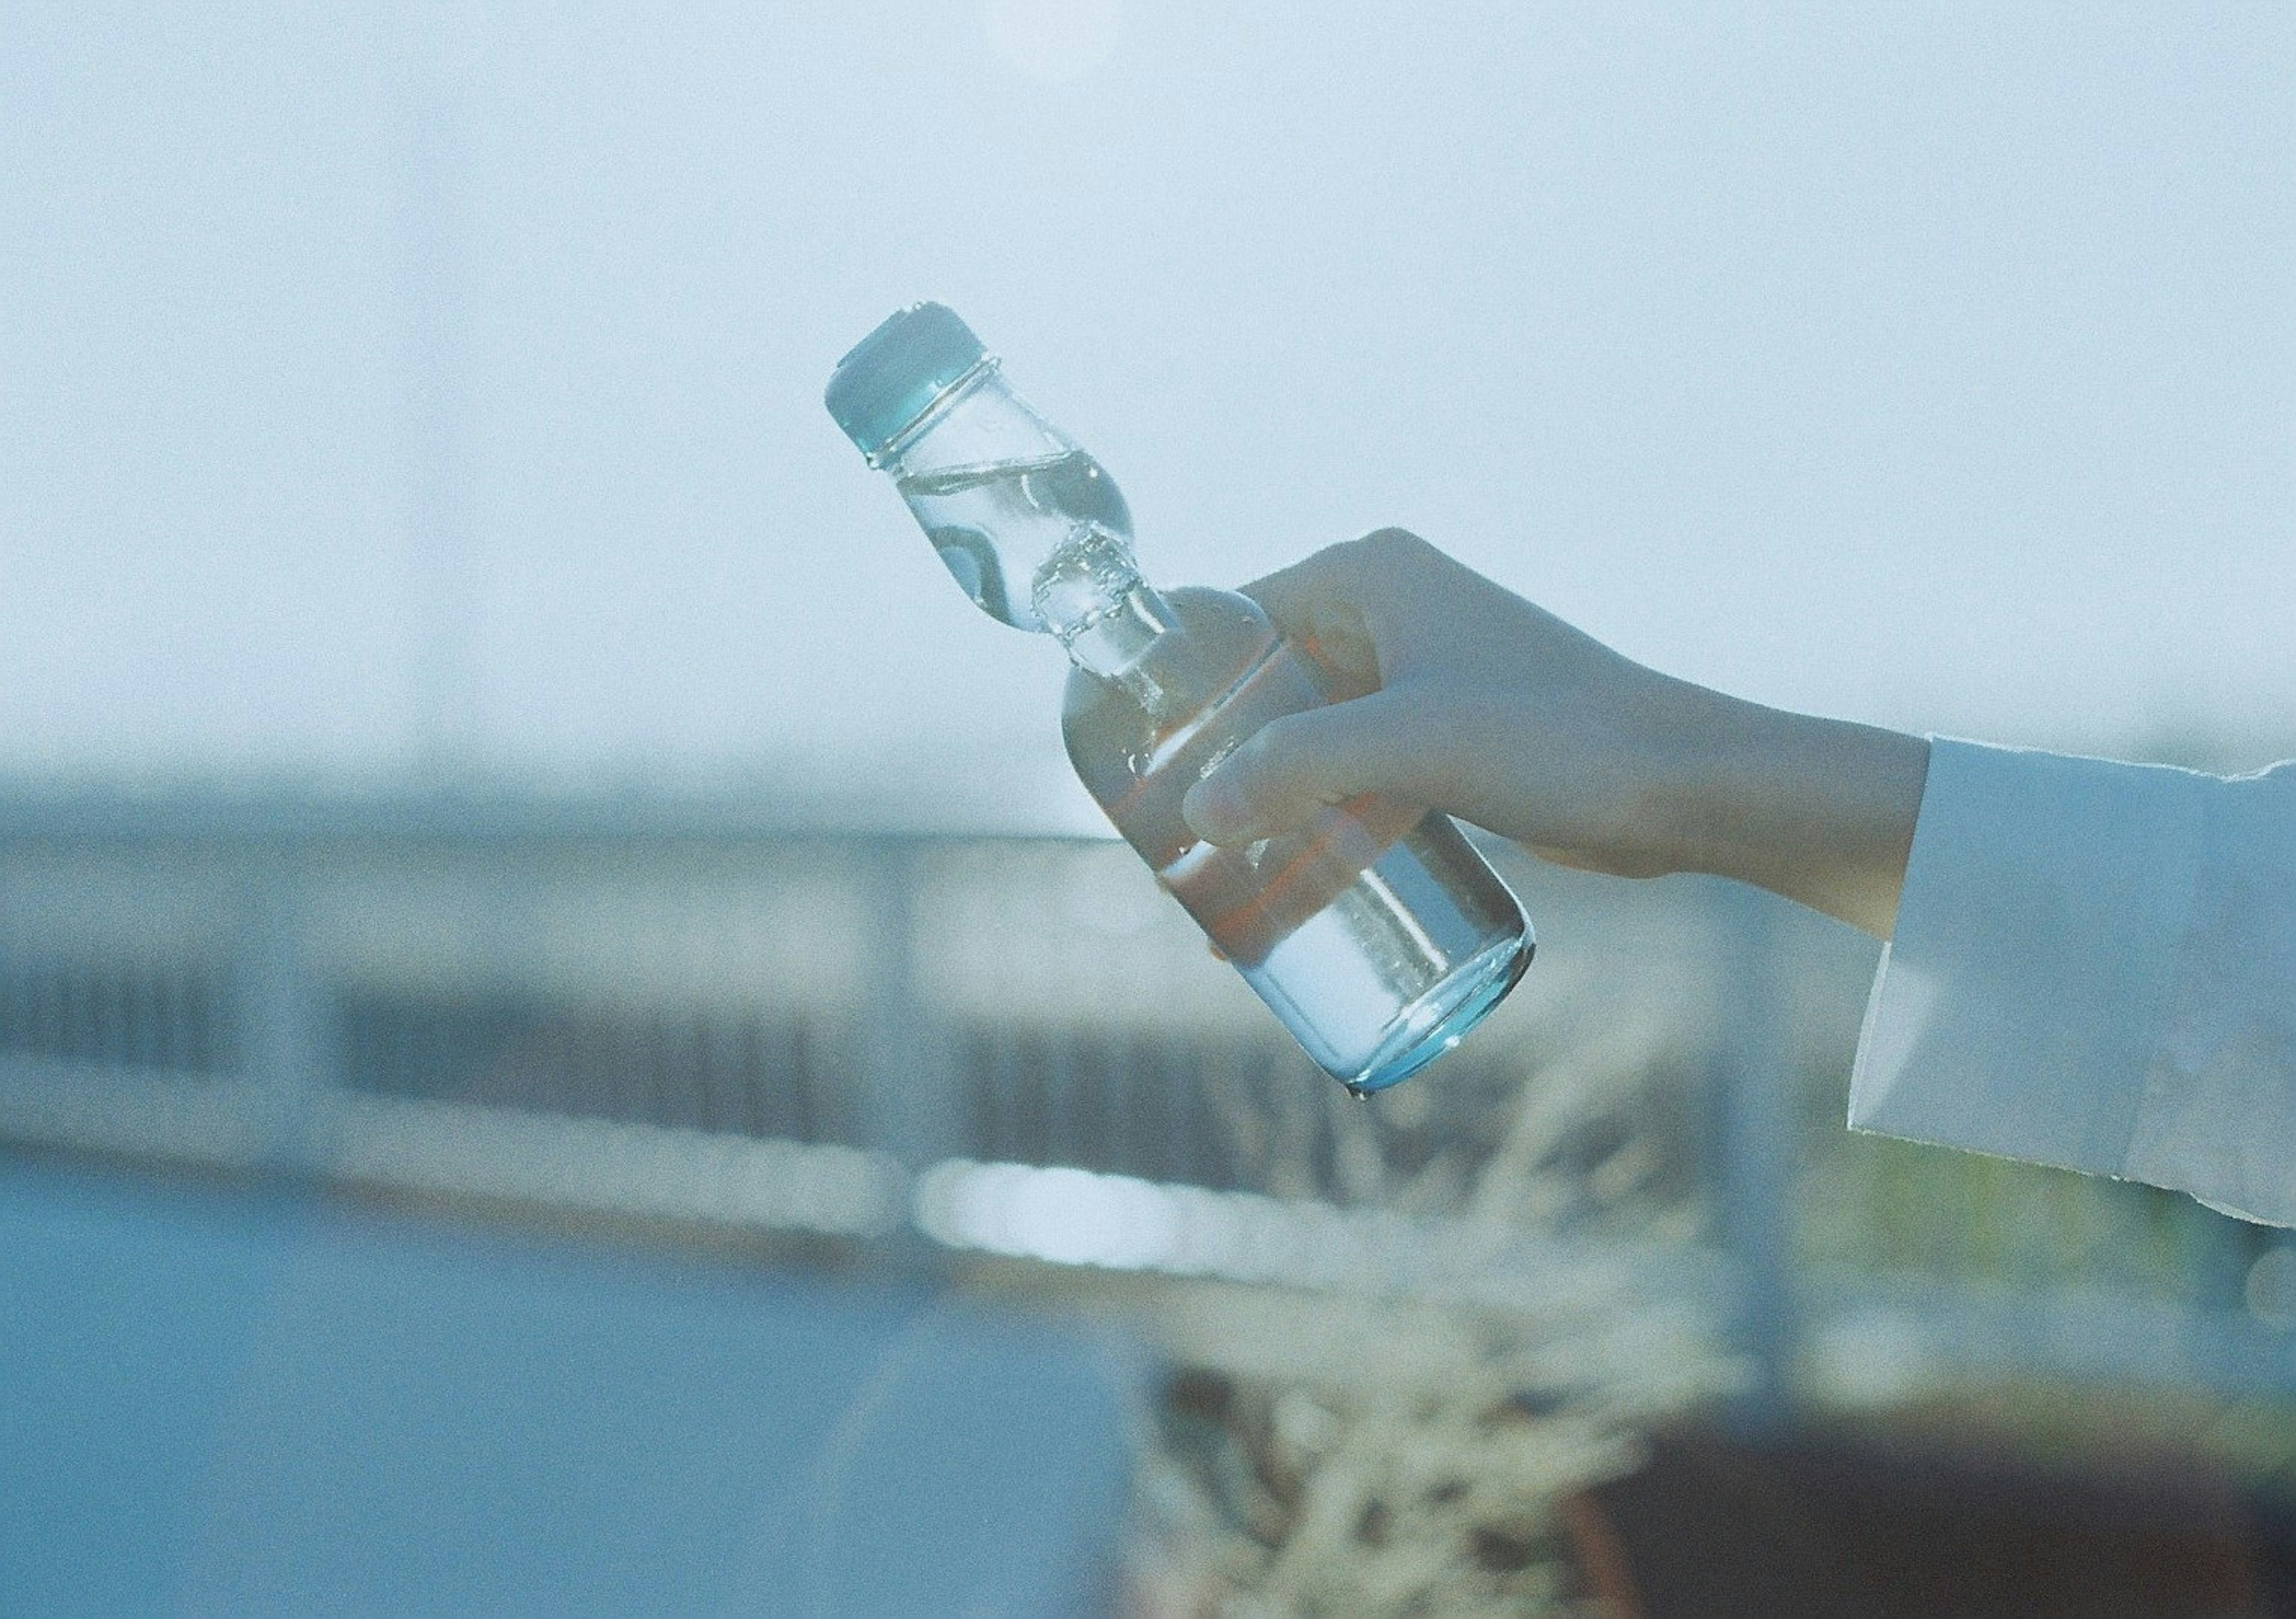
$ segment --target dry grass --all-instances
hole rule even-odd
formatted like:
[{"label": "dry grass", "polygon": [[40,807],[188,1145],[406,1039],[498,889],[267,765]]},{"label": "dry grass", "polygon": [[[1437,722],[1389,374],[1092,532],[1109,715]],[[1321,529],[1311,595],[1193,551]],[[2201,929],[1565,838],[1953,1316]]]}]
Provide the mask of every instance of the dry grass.
[{"label": "dry grass", "polygon": [[[1204,1285],[1175,1288],[1155,1312],[1171,1368],[1142,1446],[1129,1599],[1140,1619],[1483,1619],[1503,1615],[1620,1615],[1632,1607],[1584,1492],[1636,1467],[1646,1427],[1727,1383],[1727,1368],[1691,1314],[1639,1284],[1631,1267],[1558,1263],[1508,1299],[1484,1287],[1398,1288],[1390,1276],[1316,1295]],[[1455,1248],[1446,1272],[1472,1285],[1478,1250],[1493,1273],[1539,1239],[1577,1238],[1615,1253],[1686,1239],[1689,1219],[1654,1195],[1652,1155],[1634,1125],[1654,1072],[1652,1030],[1614,1026],[1587,1030],[1513,1079],[1508,1093],[1472,1100],[1478,1124],[1433,1150],[1397,1154],[1393,1129],[1370,1111],[1335,1102],[1342,1200],[1441,1222],[1468,1250],[1464,1277]],[[1305,1182],[1304,1165],[1267,1163],[1269,1185]]]}]

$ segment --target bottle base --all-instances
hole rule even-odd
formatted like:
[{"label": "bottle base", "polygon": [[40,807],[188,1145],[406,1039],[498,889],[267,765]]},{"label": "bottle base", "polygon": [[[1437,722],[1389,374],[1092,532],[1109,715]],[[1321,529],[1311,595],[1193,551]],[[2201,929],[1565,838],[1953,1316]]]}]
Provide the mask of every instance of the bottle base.
[{"label": "bottle base", "polygon": [[1466,961],[1417,1002],[1398,1021],[1358,1074],[1333,1075],[1359,1099],[1397,1084],[1454,1048],[1513,988],[1527,969],[1535,951],[1535,941],[1527,929],[1521,935],[1501,941]]}]

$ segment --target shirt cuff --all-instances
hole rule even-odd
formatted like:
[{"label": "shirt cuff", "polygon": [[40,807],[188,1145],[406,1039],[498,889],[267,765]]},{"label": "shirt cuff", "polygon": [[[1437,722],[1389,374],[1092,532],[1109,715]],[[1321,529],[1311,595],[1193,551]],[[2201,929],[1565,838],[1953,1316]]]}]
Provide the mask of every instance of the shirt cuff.
[{"label": "shirt cuff", "polygon": [[2094,1173],[2124,1175],[2197,883],[2207,778],[2194,773],[1935,739],[1895,928],[1869,1002],[1851,1086],[1849,1124],[1857,1129]]}]

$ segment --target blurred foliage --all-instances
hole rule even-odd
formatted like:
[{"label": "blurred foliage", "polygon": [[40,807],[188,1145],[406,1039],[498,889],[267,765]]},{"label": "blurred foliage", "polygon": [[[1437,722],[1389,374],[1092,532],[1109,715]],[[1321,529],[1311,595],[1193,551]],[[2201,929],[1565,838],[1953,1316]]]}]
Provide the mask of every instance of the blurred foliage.
[{"label": "blurred foliage", "polygon": [[1846,1063],[1807,1075],[1802,1092],[1814,1103],[1806,1113],[1794,1225],[1797,1264],[1810,1271],[1841,1271],[1873,1277],[1909,1276],[1992,1288],[2097,1293],[2188,1306],[2235,1309],[2249,1265],[2279,1239],[2275,1231],[2222,1215],[2179,1192],[2000,1158],[1842,1130],[1840,1094]]},{"label": "blurred foliage", "polygon": [[[1564,1246],[1510,1305],[1363,1284],[1317,1296],[1209,1285],[1172,1290],[1152,1321],[1171,1368],[1140,1446],[1134,1567],[1136,1607],[1158,1619],[1404,1619],[1416,1615],[1583,1615],[1605,1612],[1603,1536],[1585,1492],[1639,1465],[1644,1431],[1730,1384],[1733,1373],[1700,1315],[1653,1289],[1633,1267],[1587,1262],[1587,1248]],[[1609,1248],[1681,1247],[1693,1232],[1660,1123],[1675,1121],[1658,1097],[1679,1090],[1679,1069],[1651,1029],[1598,1016],[1555,1031],[1501,1082],[1491,1067],[1474,1071],[1472,1108],[1458,1093],[1436,1110],[1428,1087],[1393,1113],[1335,1100],[1331,1122],[1342,1203],[1408,1213],[1481,1238],[1494,1261],[1541,1239],[1575,1232]],[[1300,1168],[1270,1159],[1265,1183],[1280,1188],[1299,1180]],[[1261,1153],[1281,1158],[1283,1138],[1246,1131]],[[1437,1129],[1435,1111],[1473,1127]]]}]

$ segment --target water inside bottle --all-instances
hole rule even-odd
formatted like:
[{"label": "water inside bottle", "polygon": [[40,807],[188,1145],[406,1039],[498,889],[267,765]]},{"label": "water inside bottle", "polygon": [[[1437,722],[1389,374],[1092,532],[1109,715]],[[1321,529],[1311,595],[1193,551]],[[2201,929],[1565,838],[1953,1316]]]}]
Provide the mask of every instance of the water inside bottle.
[{"label": "water inside bottle", "polygon": [[[1267,721],[1324,700],[1309,666],[1239,597],[1179,590],[1166,600],[1140,584],[1129,554],[1130,513],[1113,481],[1088,454],[1072,449],[1032,459],[985,462],[899,476],[897,486],[955,578],[980,609],[1015,628],[1059,634],[1088,683],[1081,707],[1073,684],[1067,728],[1071,759],[1113,823],[1320,1067],[1358,1092],[1391,1085],[1450,1048],[1517,981],[1530,953],[1529,934],[1513,896],[1445,817],[1367,797],[1325,808],[1306,827],[1244,849],[1225,849],[1198,840],[1178,813],[1185,790]],[[1103,659],[1097,639],[1119,641],[1136,656],[1142,626],[1128,617],[1144,600],[1178,616],[1180,666]]]},{"label": "water inside bottle", "polygon": [[[1305,827],[1236,849],[1198,840],[1178,812],[1187,789],[1267,720],[1319,704],[1321,693],[1301,657],[1257,623],[1255,656],[1196,709],[1143,728],[1136,707],[1116,698],[1070,708],[1070,756],[1109,816],[1216,945],[1326,1071],[1357,1090],[1385,1088],[1449,1049],[1514,983],[1529,957],[1529,937],[1513,897],[1446,817],[1367,795],[1323,808]],[[1219,639],[1218,593],[1173,592],[1170,609],[1208,644]]]},{"label": "water inside bottle", "polygon": [[896,485],[958,585],[985,612],[1016,628],[1041,632],[1049,629],[1032,598],[1036,577],[1081,525],[1128,541],[1132,519],[1119,489],[1095,460],[1079,449],[1038,458],[977,464],[899,477]]}]

